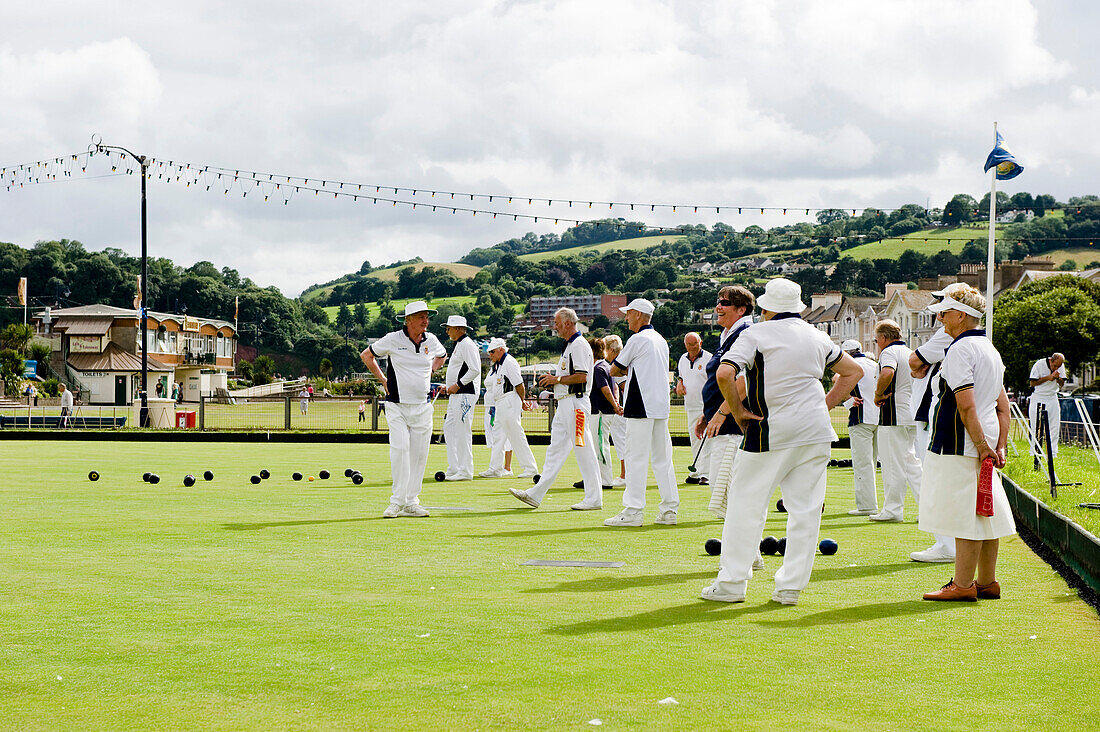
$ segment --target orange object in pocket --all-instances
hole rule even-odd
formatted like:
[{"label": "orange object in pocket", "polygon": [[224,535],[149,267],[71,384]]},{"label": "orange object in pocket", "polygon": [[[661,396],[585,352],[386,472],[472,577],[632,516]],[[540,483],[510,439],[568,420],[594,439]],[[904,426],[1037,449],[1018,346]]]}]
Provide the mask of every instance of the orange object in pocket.
[{"label": "orange object in pocket", "polygon": [[977,501],[976,506],[976,514],[980,516],[990,517],[994,515],[993,505],[992,484],[993,461],[990,457],[982,461],[978,479]]},{"label": "orange object in pocket", "polygon": [[576,408],[575,413],[575,447],[585,447],[585,420],[586,416],[584,411]]}]

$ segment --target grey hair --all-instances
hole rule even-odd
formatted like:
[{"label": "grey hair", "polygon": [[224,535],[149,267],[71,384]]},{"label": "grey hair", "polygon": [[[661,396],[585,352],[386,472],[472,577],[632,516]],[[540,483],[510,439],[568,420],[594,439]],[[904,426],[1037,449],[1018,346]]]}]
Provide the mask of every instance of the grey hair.
[{"label": "grey hair", "polygon": [[579,322],[579,318],[574,310],[566,307],[561,307],[555,313],[555,318],[560,317],[565,321],[575,325]]},{"label": "grey hair", "polygon": [[621,352],[623,348],[623,343],[621,339],[618,335],[612,334],[604,337],[605,352],[609,350],[613,350],[617,353]]}]

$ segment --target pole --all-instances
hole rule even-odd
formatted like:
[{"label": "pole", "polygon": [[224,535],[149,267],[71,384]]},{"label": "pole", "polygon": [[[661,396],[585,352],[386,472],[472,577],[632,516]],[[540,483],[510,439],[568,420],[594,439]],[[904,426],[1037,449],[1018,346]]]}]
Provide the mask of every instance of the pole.
[{"label": "pole", "polygon": [[148,298],[147,283],[147,209],[146,186],[147,161],[145,156],[136,156],[140,165],[141,183],[141,294],[141,337],[142,347],[140,401],[139,423],[141,427],[149,427],[148,392],[147,388],[148,372],[148,330],[147,307]]},{"label": "pole", "polygon": [[[996,208],[996,165],[991,169],[991,188],[989,214],[986,286],[986,334],[992,341],[993,333],[993,306],[995,242]],[[994,121],[994,145],[996,145],[997,129],[997,123]]]}]

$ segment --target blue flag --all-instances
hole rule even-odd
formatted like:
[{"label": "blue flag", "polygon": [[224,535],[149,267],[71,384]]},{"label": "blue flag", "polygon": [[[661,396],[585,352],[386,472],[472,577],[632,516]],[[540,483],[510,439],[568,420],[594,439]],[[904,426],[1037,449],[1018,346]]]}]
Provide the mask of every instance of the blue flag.
[{"label": "blue flag", "polygon": [[996,132],[996,145],[987,158],[984,168],[984,172],[988,172],[990,168],[996,167],[996,180],[1008,180],[1014,178],[1023,172],[1024,168],[1017,161],[1014,156],[1003,144],[1003,137],[1000,132]]}]

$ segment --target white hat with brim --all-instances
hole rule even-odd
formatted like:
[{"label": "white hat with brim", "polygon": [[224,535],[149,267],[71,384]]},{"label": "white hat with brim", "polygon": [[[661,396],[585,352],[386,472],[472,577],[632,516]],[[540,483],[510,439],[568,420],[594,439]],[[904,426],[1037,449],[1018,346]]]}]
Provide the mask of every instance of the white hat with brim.
[{"label": "white hat with brim", "polygon": [[450,315],[443,327],[457,327],[468,328],[467,320],[464,316],[458,315]]},{"label": "white hat with brim", "polygon": [[627,306],[619,308],[621,312],[625,313],[632,310],[648,315],[652,315],[656,307],[649,300],[642,298],[636,298],[630,302]]},{"label": "white hat with brim", "polygon": [[801,287],[796,283],[785,278],[776,278],[767,282],[764,294],[759,297],[756,302],[761,309],[776,313],[800,313],[807,308],[801,301]]},{"label": "white hat with brim", "polygon": [[489,341],[487,348],[488,351],[492,351],[496,350],[500,348],[507,350],[507,345],[503,338],[494,338]]},{"label": "white hat with brim", "polygon": [[434,315],[437,311],[429,308],[425,301],[421,300],[407,303],[404,310],[403,314],[396,316],[396,318],[399,322],[403,322],[405,318],[424,312],[426,312],[430,315]]},{"label": "white hat with brim", "polygon": [[944,312],[950,310],[956,310],[980,319],[985,314],[974,308],[947,296],[941,302],[930,305],[927,310],[937,313]]},{"label": "white hat with brim", "polygon": [[862,347],[859,341],[852,339],[846,339],[841,345],[841,350],[847,352],[860,351]]}]

